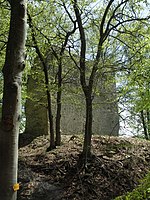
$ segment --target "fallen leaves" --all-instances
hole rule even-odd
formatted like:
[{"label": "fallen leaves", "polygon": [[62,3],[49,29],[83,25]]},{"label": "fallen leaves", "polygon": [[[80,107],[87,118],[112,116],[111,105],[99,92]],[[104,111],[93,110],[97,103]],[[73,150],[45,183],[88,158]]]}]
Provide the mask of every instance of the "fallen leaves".
[{"label": "fallen leaves", "polygon": [[115,197],[133,189],[138,184],[138,180],[143,177],[150,168],[150,142],[133,138],[106,137],[98,136],[94,136],[92,139],[92,150],[93,154],[92,158],[88,161],[86,169],[79,165],[78,164],[80,154],[82,151],[82,142],[83,140],[81,136],[63,136],[63,145],[50,152],[46,152],[49,142],[46,137],[39,137],[27,146],[20,149],[19,152],[19,177],[22,189],[19,191],[18,200],[58,200],[77,199],[84,200],[84,199],[88,200],[98,199],[109,200]]}]

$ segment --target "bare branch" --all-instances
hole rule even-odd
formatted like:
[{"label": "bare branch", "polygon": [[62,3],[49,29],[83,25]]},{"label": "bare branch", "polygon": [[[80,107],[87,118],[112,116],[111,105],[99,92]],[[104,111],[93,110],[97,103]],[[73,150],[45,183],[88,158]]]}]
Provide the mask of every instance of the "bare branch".
[{"label": "bare branch", "polygon": [[79,68],[78,64],[72,55],[70,50],[70,46],[69,48],[69,54],[76,67],[80,70],[80,66]]},{"label": "bare branch", "polygon": [[122,40],[117,36],[110,35],[110,37],[111,37],[117,40],[126,46],[131,49],[133,47],[130,47],[127,43]]},{"label": "bare branch", "polygon": [[65,3],[63,1],[63,6],[66,12],[70,19],[73,23],[75,22],[72,17],[67,8],[66,7]]},{"label": "bare branch", "polygon": [[101,22],[100,27],[100,37],[103,37],[104,31],[103,32],[104,26],[104,24],[108,13],[111,6],[114,1],[115,0],[110,0],[106,8]]},{"label": "bare branch", "polygon": [[111,23],[112,19],[116,18],[115,17],[115,14],[118,9],[124,4],[127,2],[128,2],[128,0],[124,0],[126,1],[122,1],[119,5],[118,3],[118,7],[117,5],[112,14],[112,15],[109,20],[107,24],[106,29],[104,35],[107,35],[107,31],[109,30],[109,27]]},{"label": "bare branch", "polygon": [[[5,50],[7,43],[6,41],[5,44],[3,41],[4,44],[2,46],[0,49],[0,53],[4,48]],[[1,41],[0,40],[0,42],[1,42]]]},{"label": "bare branch", "polygon": [[141,21],[141,22],[149,19],[150,17],[149,15],[147,18],[133,18],[125,20],[120,22],[115,25],[111,25],[113,26],[109,29],[108,29],[106,34],[105,35],[104,42],[106,40],[112,30],[114,30],[119,26],[129,22],[137,21]]}]

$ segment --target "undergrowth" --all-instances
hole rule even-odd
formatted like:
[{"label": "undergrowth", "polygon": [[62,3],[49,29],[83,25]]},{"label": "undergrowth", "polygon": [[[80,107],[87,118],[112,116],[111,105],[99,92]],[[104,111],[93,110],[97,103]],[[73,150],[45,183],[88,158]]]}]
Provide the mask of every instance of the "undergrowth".
[{"label": "undergrowth", "polygon": [[140,185],[131,192],[129,192],[125,195],[115,198],[115,200],[150,200],[150,171],[145,178],[141,181]]}]

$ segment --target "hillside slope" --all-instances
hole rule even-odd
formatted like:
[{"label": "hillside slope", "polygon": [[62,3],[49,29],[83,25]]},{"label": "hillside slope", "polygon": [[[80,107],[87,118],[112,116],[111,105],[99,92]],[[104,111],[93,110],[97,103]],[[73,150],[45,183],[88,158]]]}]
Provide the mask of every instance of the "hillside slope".
[{"label": "hillside slope", "polygon": [[118,196],[130,191],[138,185],[139,179],[143,178],[146,173],[150,170],[150,142],[134,138],[106,137],[94,136],[92,139],[92,148],[93,156],[88,162],[86,168],[84,168],[78,163],[79,156],[82,150],[82,137],[78,136],[63,136],[63,142],[62,146],[50,152],[45,152],[49,144],[48,138],[44,137],[39,137],[26,146],[19,149],[19,175],[20,189],[18,193],[18,200],[85,200],[111,200]]}]

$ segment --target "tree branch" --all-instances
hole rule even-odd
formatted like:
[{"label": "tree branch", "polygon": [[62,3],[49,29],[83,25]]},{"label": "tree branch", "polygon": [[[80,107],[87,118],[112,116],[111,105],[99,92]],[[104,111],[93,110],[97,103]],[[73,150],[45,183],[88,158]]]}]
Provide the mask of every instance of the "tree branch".
[{"label": "tree branch", "polygon": [[103,37],[104,32],[103,31],[106,18],[108,13],[111,6],[114,1],[115,0],[110,0],[106,8],[103,16],[102,19],[100,26],[100,37]]},{"label": "tree branch", "polygon": [[85,77],[85,62],[86,46],[86,41],[84,28],[82,22],[81,15],[79,11],[78,5],[77,4],[77,0],[74,0],[73,5],[76,17],[77,22],[79,29],[81,44],[80,60],[80,79],[84,92],[88,89],[87,88]]}]

